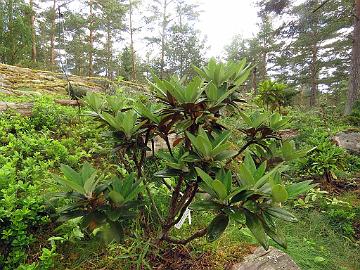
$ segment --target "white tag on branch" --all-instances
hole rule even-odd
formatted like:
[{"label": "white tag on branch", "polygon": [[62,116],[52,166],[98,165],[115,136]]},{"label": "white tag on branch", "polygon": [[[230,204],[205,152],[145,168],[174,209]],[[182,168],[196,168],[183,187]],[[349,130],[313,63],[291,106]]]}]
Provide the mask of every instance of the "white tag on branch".
[{"label": "white tag on branch", "polygon": [[191,218],[190,209],[188,208],[187,207],[183,215],[180,220],[174,227],[178,229],[180,229],[184,223],[187,217],[189,220],[189,225],[191,225]]}]

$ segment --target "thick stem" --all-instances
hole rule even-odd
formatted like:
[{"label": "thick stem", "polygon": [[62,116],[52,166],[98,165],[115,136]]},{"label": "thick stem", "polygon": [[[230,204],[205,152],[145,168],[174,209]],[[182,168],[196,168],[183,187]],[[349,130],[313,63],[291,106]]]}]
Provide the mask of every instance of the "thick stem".
[{"label": "thick stem", "polygon": [[183,194],[185,195],[181,198],[185,198],[185,200],[180,202],[175,213],[180,212],[177,218],[172,221],[171,223],[167,224],[167,227],[170,228],[179,222],[184,214],[186,210],[193,200],[197,192],[198,188],[197,184],[196,184],[189,195]]},{"label": "thick stem", "polygon": [[180,174],[178,182],[172,194],[171,203],[170,202],[169,218],[173,217],[175,212],[176,207],[178,198],[180,194],[181,186],[184,180],[184,176]]}]

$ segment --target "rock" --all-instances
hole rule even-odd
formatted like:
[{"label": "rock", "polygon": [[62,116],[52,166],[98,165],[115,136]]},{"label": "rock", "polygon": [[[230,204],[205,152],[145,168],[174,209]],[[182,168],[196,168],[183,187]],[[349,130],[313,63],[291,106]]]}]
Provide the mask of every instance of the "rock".
[{"label": "rock", "polygon": [[290,256],[283,252],[275,248],[271,247],[267,251],[261,247],[258,247],[252,255],[247,256],[243,262],[235,265],[230,270],[301,270],[290,257]]},{"label": "rock", "polygon": [[299,135],[299,131],[294,129],[287,129],[279,131],[279,136],[282,138],[280,139],[287,140],[292,139],[298,136]]},{"label": "rock", "polygon": [[[68,83],[65,74],[52,72],[19,67],[2,64],[0,64],[0,85],[1,93],[8,94],[18,90],[25,92],[24,89],[43,93],[60,94],[66,94]],[[81,88],[82,92],[92,91],[96,92],[111,93],[114,91],[114,83],[106,78],[98,77],[86,77],[70,75],[68,77],[72,85]]]},{"label": "rock", "polygon": [[78,100],[61,99],[55,99],[55,103],[57,103],[64,106],[82,106],[83,104]]},{"label": "rock", "polygon": [[351,153],[355,154],[360,155],[360,132],[354,132],[350,131],[352,132],[341,132],[337,134],[333,137],[333,142],[334,140],[335,144]]},{"label": "rock", "polygon": [[32,113],[33,103],[23,103],[5,102],[0,102],[0,113],[9,110],[13,110],[25,116],[30,116]]}]

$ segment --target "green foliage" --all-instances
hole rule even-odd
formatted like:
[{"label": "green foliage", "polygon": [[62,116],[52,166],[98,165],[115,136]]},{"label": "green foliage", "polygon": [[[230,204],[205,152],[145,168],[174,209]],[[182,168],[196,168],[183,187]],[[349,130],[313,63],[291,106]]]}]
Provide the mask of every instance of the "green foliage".
[{"label": "green foliage", "polygon": [[285,107],[291,105],[292,98],[297,94],[297,91],[290,89],[286,84],[282,83],[274,82],[270,80],[267,80],[260,83],[259,87],[259,91],[258,98],[266,108],[272,110],[272,111],[276,110],[280,111],[281,107]]},{"label": "green foliage", "polygon": [[302,159],[298,160],[296,164],[296,170],[301,171],[303,175],[306,175],[316,177],[323,177],[324,180],[330,182],[334,179],[338,179],[337,178],[336,174],[342,171],[346,171],[348,168],[348,162],[349,154],[342,149],[335,145],[330,141],[330,137],[328,133],[319,130],[311,136],[306,139],[307,144],[315,147],[307,156]]},{"label": "green foliage", "polygon": [[[240,129],[246,136],[247,142],[242,149],[235,151],[229,140],[231,133],[217,121],[223,117],[224,110],[237,108],[239,102],[243,102],[237,95],[241,86],[250,74],[251,69],[245,60],[234,63],[218,63],[212,58],[204,69],[194,67],[199,76],[195,77],[189,82],[173,77],[168,80],[162,80],[153,74],[154,82],[150,82],[154,94],[162,105],[156,112],[136,102],[136,110],[130,107],[133,103],[115,96],[106,98],[91,93],[84,99],[91,110],[88,114],[104,124],[111,130],[119,151],[133,157],[137,170],[137,178],[141,178],[148,142],[157,135],[165,141],[169,153],[159,154],[165,160],[166,168],[155,174],[159,178],[172,178],[174,186],[167,188],[174,189],[171,196],[167,217],[163,218],[157,210],[158,220],[163,220],[161,239],[175,243],[186,243],[194,238],[182,240],[172,239],[169,235],[170,230],[179,220],[190,203],[195,200],[191,207],[214,211],[217,215],[207,228],[199,232],[200,237],[207,232],[208,241],[214,241],[225,231],[230,219],[241,220],[245,217],[247,225],[256,238],[266,249],[269,245],[269,237],[281,245],[286,247],[286,242],[279,228],[276,227],[274,220],[276,218],[292,222],[296,221],[296,217],[279,206],[290,197],[295,197],[312,187],[308,181],[292,185],[286,185],[281,179],[281,173],[286,169],[282,163],[268,171],[265,161],[257,165],[248,153],[235,171],[225,170],[225,164],[229,164],[252,144],[262,147],[263,152],[259,154],[260,158],[266,159],[265,153],[271,156],[272,152],[267,145],[274,140],[278,141],[277,147],[283,160],[292,160],[304,155],[307,151],[297,152],[294,143],[287,141],[282,143],[278,133],[290,120],[277,113],[270,114],[257,111],[251,115],[240,113],[246,128]],[[113,202],[119,205],[126,201],[126,196],[113,186],[108,195]],[[71,187],[81,194],[86,194],[81,181],[71,181]],[[194,198],[201,189],[210,195],[210,199],[203,201]],[[177,132],[180,136],[170,147],[169,134]],[[102,206],[98,205],[93,211],[102,211]],[[152,208],[158,209],[152,198]],[[147,193],[151,198],[151,191],[147,188]],[[103,202],[107,199],[105,191]],[[85,196],[91,198],[92,194]],[[181,189],[184,193],[180,194]]]},{"label": "green foliage", "polygon": [[22,63],[26,63],[29,61],[31,54],[31,29],[29,24],[31,11],[29,6],[22,0],[15,0],[11,1],[2,1],[0,4],[0,21],[1,19],[0,28],[0,56],[1,62],[13,65]]},{"label": "green foliage", "polygon": [[326,214],[329,219],[329,222],[334,229],[350,239],[353,239],[355,235],[355,223],[360,217],[360,207],[354,207],[348,204],[341,201],[336,200],[332,200],[327,202],[326,210]]},{"label": "green foliage", "polygon": [[[15,114],[4,113],[0,115],[0,226],[1,238],[0,242],[1,250],[0,268],[9,269],[16,269],[20,264],[23,269],[51,269],[56,251],[54,247],[44,247],[43,251],[37,249],[43,232],[51,234],[49,215],[50,211],[43,196],[44,190],[51,190],[49,170],[54,171],[62,163],[77,165],[81,159],[89,157],[99,151],[97,143],[97,131],[90,125],[78,125],[77,109],[67,108],[55,105],[48,97],[35,99],[34,112],[31,117],[26,117]],[[25,264],[30,254],[36,262],[30,265]]]},{"label": "green foliage", "polygon": [[103,180],[103,176],[98,174],[100,173],[88,163],[84,163],[79,172],[66,165],[61,165],[61,170],[64,176],[60,177],[54,174],[55,179],[66,192],[57,194],[53,199],[65,198],[69,199],[71,203],[67,203],[67,205],[58,209],[61,221],[72,219],[77,217],[81,217],[81,226],[87,229],[91,232],[98,228],[102,228],[104,233],[119,241],[123,238],[122,231],[127,222],[129,222],[134,215],[133,213],[140,204],[136,199],[141,190],[140,181],[137,182],[133,174],[128,175],[121,179],[115,176],[108,184]]},{"label": "green foliage", "polygon": [[44,205],[44,198],[39,195],[39,186],[20,181],[16,182],[14,178],[5,187],[0,190],[0,244],[1,248],[0,265],[6,269],[14,269],[20,264],[25,262],[27,257],[27,251],[28,247],[36,242],[36,233],[41,227],[44,228],[49,224],[50,220],[46,209]]}]

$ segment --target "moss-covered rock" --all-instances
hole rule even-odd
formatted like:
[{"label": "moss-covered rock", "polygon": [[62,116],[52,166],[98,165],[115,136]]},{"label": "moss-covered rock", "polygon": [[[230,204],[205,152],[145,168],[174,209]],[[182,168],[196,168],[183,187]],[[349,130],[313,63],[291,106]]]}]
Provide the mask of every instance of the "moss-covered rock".
[{"label": "moss-covered rock", "polygon": [[[65,75],[61,73],[56,73],[52,72],[19,67],[2,64],[0,64],[0,92],[7,94],[22,94],[30,89],[35,92],[44,93],[64,94],[68,93],[68,82]],[[104,92],[108,93],[113,91],[114,87],[114,83],[104,78],[98,77],[83,77],[71,75],[70,74],[69,79],[74,89],[76,88],[83,96],[87,91]]]}]

